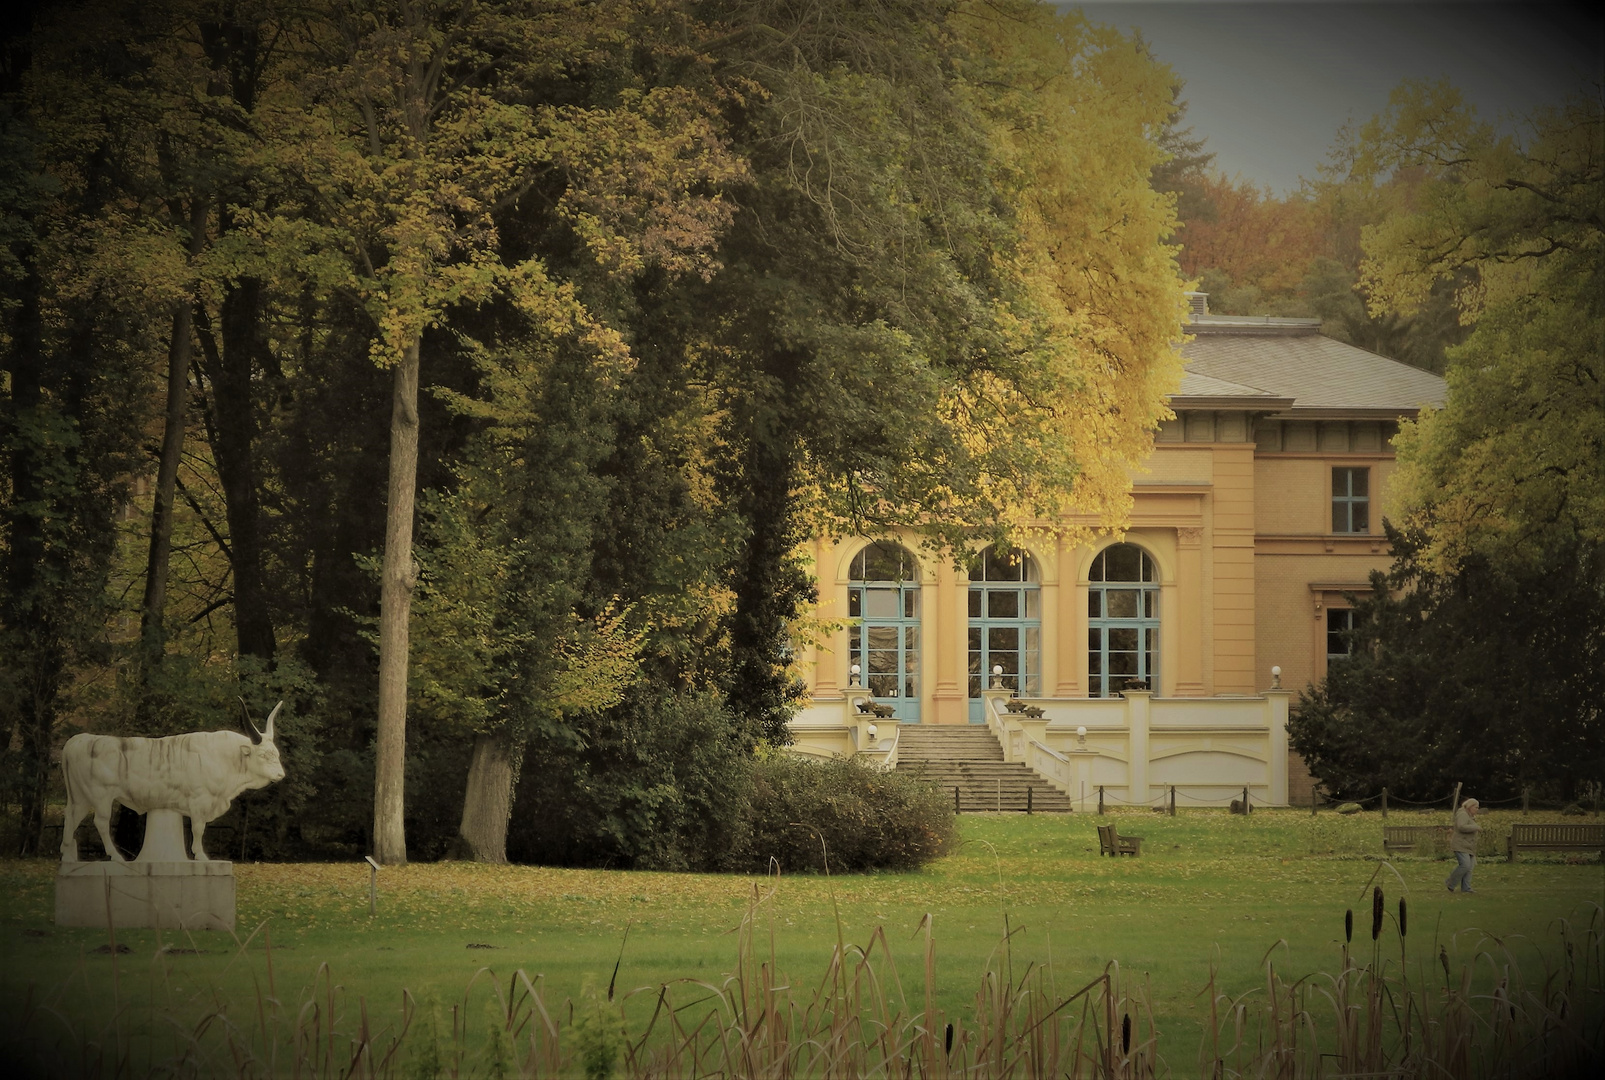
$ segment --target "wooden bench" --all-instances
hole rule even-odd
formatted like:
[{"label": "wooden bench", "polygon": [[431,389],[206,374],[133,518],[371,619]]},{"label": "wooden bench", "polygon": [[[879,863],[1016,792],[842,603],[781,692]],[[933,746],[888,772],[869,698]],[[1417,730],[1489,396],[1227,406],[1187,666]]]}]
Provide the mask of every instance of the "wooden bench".
[{"label": "wooden bench", "polygon": [[1507,840],[1507,861],[1515,862],[1521,850],[1546,850],[1599,852],[1605,860],[1605,824],[1563,823],[1518,824],[1513,824]]},{"label": "wooden bench", "polygon": [[1136,836],[1119,836],[1115,824],[1097,826],[1100,843],[1100,856],[1140,855],[1140,847],[1143,838]]},{"label": "wooden bench", "polygon": [[1384,826],[1383,848],[1385,852],[1405,852],[1414,851],[1419,845],[1426,844],[1439,851],[1447,850],[1450,837],[1451,825],[1411,825],[1407,826]]}]

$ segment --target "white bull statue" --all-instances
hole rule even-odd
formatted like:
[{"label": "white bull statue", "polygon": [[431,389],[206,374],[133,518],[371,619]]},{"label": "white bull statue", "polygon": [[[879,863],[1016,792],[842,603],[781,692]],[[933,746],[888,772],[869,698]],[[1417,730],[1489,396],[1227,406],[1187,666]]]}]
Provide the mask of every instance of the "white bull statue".
[{"label": "white bull statue", "polygon": [[285,774],[274,739],[274,721],[283,705],[281,701],[268,717],[265,729],[257,729],[259,744],[234,731],[199,732],[159,738],[121,737],[83,733],[66,741],[61,760],[67,795],[61,852],[63,861],[77,861],[76,828],[90,811],[107,853],[118,862],[127,862],[113,842],[110,827],[112,805],[117,802],[142,815],[161,810],[174,811],[190,818],[194,860],[209,861],[202,844],[206,824],[224,814],[238,794],[282,780]]}]

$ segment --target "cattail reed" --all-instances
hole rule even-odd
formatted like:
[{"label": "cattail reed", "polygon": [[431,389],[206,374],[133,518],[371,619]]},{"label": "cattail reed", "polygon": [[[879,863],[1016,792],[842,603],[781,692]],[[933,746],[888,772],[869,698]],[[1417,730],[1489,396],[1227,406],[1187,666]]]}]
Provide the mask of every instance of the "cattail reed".
[{"label": "cattail reed", "polygon": [[1352,936],[1353,932],[1354,918],[1352,909],[1347,909],[1345,913],[1345,938],[1346,944],[1352,943]]},{"label": "cattail reed", "polygon": [[1399,931],[1401,938],[1407,936],[1407,907],[1405,898],[1401,897],[1398,904],[1398,919]]},{"label": "cattail reed", "polygon": [[945,1030],[945,1034],[944,1053],[951,1055],[954,1036],[954,1024],[948,1023]]},{"label": "cattail reed", "polygon": [[1122,1021],[1122,1055],[1129,1055],[1131,1043],[1131,1034],[1132,1028],[1131,1017],[1129,1013],[1124,1013]]},{"label": "cattail reed", "polygon": [[1383,924],[1385,904],[1383,892],[1380,886],[1373,886],[1373,903],[1371,935],[1374,942],[1379,938]]}]

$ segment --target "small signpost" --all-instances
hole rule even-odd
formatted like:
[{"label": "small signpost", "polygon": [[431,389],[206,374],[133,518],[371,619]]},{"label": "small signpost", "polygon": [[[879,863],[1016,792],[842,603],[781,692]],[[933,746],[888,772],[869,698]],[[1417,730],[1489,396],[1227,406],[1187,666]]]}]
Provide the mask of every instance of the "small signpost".
[{"label": "small signpost", "polygon": [[370,867],[369,912],[371,918],[376,914],[377,882],[377,876],[379,869],[379,864],[370,856],[365,856],[365,860]]}]

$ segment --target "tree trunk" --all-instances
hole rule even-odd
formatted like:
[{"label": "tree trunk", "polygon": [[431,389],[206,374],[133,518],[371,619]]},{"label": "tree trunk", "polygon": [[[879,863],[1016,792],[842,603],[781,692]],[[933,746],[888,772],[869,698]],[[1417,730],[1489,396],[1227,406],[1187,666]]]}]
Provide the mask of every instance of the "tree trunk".
[{"label": "tree trunk", "polygon": [[418,405],[420,342],[415,338],[394,370],[386,534],[381,583],[379,693],[375,755],[374,858],[384,865],[405,864],[404,785],[410,602],[416,578],[412,541],[419,434]]},{"label": "tree trunk", "polygon": [[521,749],[515,751],[508,733],[505,729],[476,736],[467,782],[459,834],[466,857],[474,861],[506,864],[506,839],[512,808],[513,793],[521,762]]},{"label": "tree trunk", "polygon": [[[216,430],[212,443],[229,526],[234,616],[239,654],[272,661],[277,647],[262,571],[261,519],[255,453],[254,374],[265,369],[269,355],[265,334],[261,280],[245,276],[225,287],[220,314],[221,350],[204,322],[200,324],[215,408]],[[201,44],[214,68],[207,91],[216,96],[229,95],[244,116],[253,113],[263,57],[256,12],[225,5],[215,10],[221,20],[200,22]],[[217,221],[220,235],[231,228],[230,200],[249,203],[254,178],[249,174],[234,178],[243,188],[219,196]]]},{"label": "tree trunk", "polygon": [[[188,383],[193,351],[193,305],[187,301],[175,305],[169,349],[164,434],[154,499],[141,620],[141,644],[144,666],[159,662],[165,649],[164,618],[176,481],[186,430],[188,403]],[[190,202],[188,251],[192,259],[200,254],[206,240],[207,202],[197,194]],[[177,206],[170,211],[177,217]]]},{"label": "tree trunk", "polygon": [[159,661],[164,647],[163,622],[173,520],[173,504],[177,474],[184,443],[188,403],[188,380],[192,354],[192,308],[188,302],[175,306],[168,358],[167,393],[164,433],[154,500],[141,619],[141,647],[146,665]]},{"label": "tree trunk", "polygon": [[263,339],[261,283],[254,278],[243,278],[226,289],[221,308],[221,352],[211,363],[211,381],[217,428],[213,447],[220,481],[223,488],[231,548],[235,621],[239,654],[271,661],[277,644],[263,579],[259,497],[254,452],[255,428],[252,375],[264,366],[257,361],[267,345]]},{"label": "tree trunk", "polygon": [[802,689],[790,668],[789,623],[815,596],[813,584],[792,558],[798,539],[791,487],[796,475],[798,448],[789,431],[753,431],[743,466],[738,506],[749,531],[734,581],[735,607],[731,617],[729,703],[745,718],[755,736],[778,746],[790,742],[789,725]]}]

